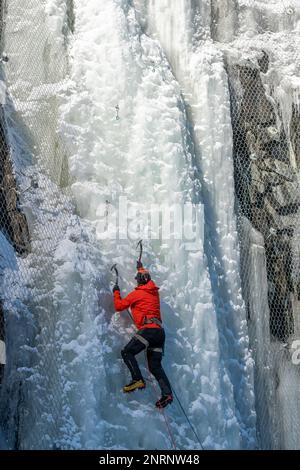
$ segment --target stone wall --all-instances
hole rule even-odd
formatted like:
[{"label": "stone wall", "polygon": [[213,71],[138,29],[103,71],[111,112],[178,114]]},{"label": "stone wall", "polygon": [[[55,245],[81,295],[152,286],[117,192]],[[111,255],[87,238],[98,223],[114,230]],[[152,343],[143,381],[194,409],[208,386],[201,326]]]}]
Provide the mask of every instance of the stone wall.
[{"label": "stone wall", "polygon": [[271,334],[276,338],[284,341],[292,334],[294,329],[293,300],[298,300],[299,284],[293,273],[293,249],[299,217],[300,197],[299,184],[293,162],[300,162],[300,142],[299,138],[300,126],[299,115],[294,111],[291,128],[291,146],[285,133],[279,110],[274,108],[274,103],[267,95],[262,80],[262,74],[267,72],[269,65],[269,58],[263,51],[257,65],[227,65],[230,86],[234,145],[234,164],[236,193],[242,214],[249,219],[253,227],[262,234],[266,253]]},{"label": "stone wall", "polygon": [[25,255],[30,251],[30,240],[28,227],[25,215],[21,211],[19,207],[19,197],[15,177],[13,173],[9,147],[5,138],[3,108],[0,106],[0,228],[13,246],[18,254]]},{"label": "stone wall", "polygon": [[[17,255],[26,256],[30,250],[30,239],[27,221],[25,215],[22,213],[19,202],[19,194],[15,176],[13,170],[10,148],[7,142],[6,133],[4,111],[3,105],[0,105],[0,230],[5,236],[14,248]],[[6,360],[5,343],[5,325],[1,297],[0,300],[0,384],[2,380],[4,371],[4,364]],[[2,37],[3,25],[3,2],[0,0],[0,38]],[[0,56],[3,52],[0,48]]]}]

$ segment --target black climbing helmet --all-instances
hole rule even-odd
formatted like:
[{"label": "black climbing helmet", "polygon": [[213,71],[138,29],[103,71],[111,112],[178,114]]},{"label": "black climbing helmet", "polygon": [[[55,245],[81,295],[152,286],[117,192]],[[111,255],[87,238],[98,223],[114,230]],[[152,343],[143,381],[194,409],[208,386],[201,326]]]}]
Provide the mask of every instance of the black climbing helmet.
[{"label": "black climbing helmet", "polygon": [[149,271],[144,268],[139,268],[137,273],[135,277],[136,280],[138,285],[144,285],[148,283],[151,279],[151,277]]}]

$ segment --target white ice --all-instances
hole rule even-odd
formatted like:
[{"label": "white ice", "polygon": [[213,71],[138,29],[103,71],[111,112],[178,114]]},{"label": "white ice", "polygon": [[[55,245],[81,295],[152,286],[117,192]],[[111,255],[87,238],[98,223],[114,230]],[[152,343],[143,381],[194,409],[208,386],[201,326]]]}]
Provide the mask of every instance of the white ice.
[{"label": "white ice", "polygon": [[[252,358],[249,349],[245,307],[241,292],[238,239],[235,216],[229,91],[223,57],[231,49],[233,60],[241,61],[241,47],[263,26],[256,18],[263,8],[269,21],[279,32],[295,28],[294,19],[282,20],[283,11],[273,2],[254,2],[250,8],[240,0],[238,14],[227,3],[203,1],[177,0],[74,0],[75,34],[66,36],[66,2],[62,0],[31,0],[24,5],[14,0],[9,0],[6,22],[6,50],[11,59],[6,69],[9,101],[6,112],[18,181],[25,191],[21,199],[31,227],[33,252],[5,270],[8,309],[24,320],[16,331],[28,329],[30,334],[21,336],[12,346],[12,360],[9,386],[14,389],[13,374],[17,368],[26,399],[26,413],[22,413],[21,448],[49,448],[166,449],[172,446],[165,419],[153,407],[159,391],[149,383],[145,392],[126,397],[120,391],[129,376],[120,358],[120,351],[134,330],[125,314],[113,314],[110,265],[118,261],[123,294],[133,288],[136,255],[135,240],[102,240],[99,231],[102,215],[99,208],[108,201],[108,218],[121,195],[143,206],[144,214],[150,214],[151,204],[201,204],[196,250],[188,251],[180,240],[146,241],[144,260],[161,290],[162,310],[167,336],[164,364],[174,388],[206,449],[254,448],[256,444],[256,421]],[[199,448],[198,444],[176,401],[166,412],[177,448]],[[218,28],[211,27],[211,19],[218,6],[220,10]],[[14,270],[19,270],[18,282],[12,297]],[[21,359],[17,350],[26,343]],[[13,412],[17,397],[9,402]],[[234,34],[236,21],[239,38]]]}]

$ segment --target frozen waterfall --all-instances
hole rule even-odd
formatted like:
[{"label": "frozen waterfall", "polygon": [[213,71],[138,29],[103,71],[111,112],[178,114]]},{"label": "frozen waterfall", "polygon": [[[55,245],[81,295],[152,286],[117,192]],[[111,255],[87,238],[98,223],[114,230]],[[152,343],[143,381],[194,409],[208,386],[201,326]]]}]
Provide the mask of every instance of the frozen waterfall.
[{"label": "frozen waterfall", "polygon": [[[23,4],[16,0],[7,0],[4,12],[4,49],[10,61],[1,67],[7,89],[4,107],[7,135],[20,194],[20,205],[26,216],[31,237],[31,252],[19,258],[3,235],[0,240],[3,309],[6,317],[7,355],[8,361],[1,391],[0,415],[8,447],[24,449],[172,449],[172,444],[164,416],[153,408],[159,391],[149,381],[143,393],[124,396],[120,390],[129,377],[119,353],[134,331],[126,312],[117,315],[113,310],[111,265],[118,262],[122,295],[134,288],[136,241],[144,238],[144,261],[160,289],[162,313],[167,336],[164,367],[205,449],[253,449],[257,447],[298,447],[300,436],[295,426],[289,435],[289,418],[300,413],[300,407],[289,407],[284,391],[290,381],[294,386],[289,395],[292,400],[300,383],[292,366],[279,370],[280,384],[275,396],[276,383],[270,351],[281,350],[281,344],[270,340],[264,241],[247,220],[238,224],[234,156],[233,108],[242,94],[235,67],[256,64],[263,50],[270,55],[271,71],[262,78],[267,95],[281,110],[280,119],[293,148],[291,122],[295,102],[299,106],[299,72],[293,58],[299,44],[290,34],[299,35],[300,13],[298,0],[290,1],[289,12],[279,1],[239,0],[30,0]],[[200,448],[176,401],[165,411],[177,449]],[[180,237],[177,221],[187,206],[193,213],[193,244]],[[177,207],[170,232],[158,236],[161,221],[170,207]],[[281,425],[274,423],[274,413],[264,402],[268,390],[282,409]],[[115,222],[127,217],[130,221],[129,238],[124,231],[115,232]],[[249,277],[241,275],[241,256],[249,261]],[[268,437],[260,436],[265,422],[269,425]],[[149,377],[142,354],[143,373]],[[254,312],[249,325],[249,310]]]}]

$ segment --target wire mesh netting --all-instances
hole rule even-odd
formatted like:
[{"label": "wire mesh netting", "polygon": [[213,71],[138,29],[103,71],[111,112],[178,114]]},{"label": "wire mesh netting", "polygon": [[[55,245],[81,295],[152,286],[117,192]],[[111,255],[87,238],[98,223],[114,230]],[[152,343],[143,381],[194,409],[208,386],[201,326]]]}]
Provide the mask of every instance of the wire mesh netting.
[{"label": "wire mesh netting", "polygon": [[[6,433],[9,446],[14,449],[55,448],[58,442],[66,448],[71,447],[70,442],[64,441],[65,429],[72,425],[64,383],[67,372],[61,351],[56,342],[57,335],[72,327],[61,322],[57,309],[62,294],[54,288],[59,262],[54,257],[60,241],[64,238],[73,239],[83,234],[69,190],[68,153],[62,141],[58,109],[68,76],[68,42],[75,24],[72,0],[61,2],[61,37],[56,37],[57,29],[52,23],[48,25],[42,0],[28,0],[26,10],[18,0],[1,1],[1,84],[0,127],[0,263],[1,285],[0,330],[0,421]],[[255,383],[258,441],[261,448],[296,448],[299,443],[300,419],[298,408],[291,410],[290,403],[296,400],[299,387],[299,371],[292,361],[293,342],[300,335],[300,254],[299,250],[300,218],[299,166],[300,162],[300,124],[299,107],[292,103],[288,126],[274,89],[269,84],[269,54],[261,49],[252,61],[242,65],[236,63],[227,55],[226,63],[229,85],[234,148],[233,155],[237,216],[240,241],[241,263],[240,269],[245,303],[247,308],[250,343],[255,361]],[[26,35],[19,33],[28,27],[28,15],[35,15],[35,27]],[[74,317],[81,307],[74,301]],[[78,287],[74,278],[74,297]],[[42,431],[47,421],[47,435]],[[5,21],[13,14],[15,20]]]},{"label": "wire mesh netting", "polygon": [[231,98],[231,112],[233,129],[235,186],[241,254],[241,272],[245,302],[247,307],[249,334],[256,364],[255,373],[255,385],[257,397],[257,416],[260,445],[264,448],[282,448],[285,444],[281,432],[289,420],[293,430],[288,446],[296,448],[299,429],[299,417],[296,411],[284,415],[284,408],[290,400],[296,400],[292,390],[299,377],[297,367],[292,364],[293,340],[299,336],[299,210],[300,206],[299,175],[299,145],[300,141],[299,128],[299,108],[296,100],[291,106],[290,122],[286,123],[283,109],[276,98],[276,88],[268,87],[269,55],[262,49],[256,60],[245,65],[228,65],[229,82]]},{"label": "wire mesh netting", "polygon": [[[273,337],[283,341],[287,339],[294,331],[293,310],[293,304],[298,298],[299,284],[297,264],[298,256],[298,214],[299,208],[298,155],[299,135],[291,129],[291,135],[287,136],[280,117],[280,111],[276,109],[266,95],[260,76],[260,70],[248,67],[240,67],[239,72],[240,82],[243,88],[243,97],[241,102],[233,112],[234,152],[236,192],[241,208],[241,212],[262,235],[266,254],[266,267],[268,283],[268,300],[270,312],[270,330]],[[300,116],[295,106],[292,121],[293,125],[297,124]],[[268,61],[264,55],[264,64]]]},{"label": "wire mesh netting", "polygon": [[[60,328],[56,309],[54,274],[55,269],[54,254],[59,242],[66,236],[68,228],[76,226],[76,218],[71,219],[74,211],[66,188],[64,160],[65,154],[57,129],[58,123],[57,110],[60,90],[63,85],[66,74],[66,62],[63,58],[69,32],[72,28],[71,1],[62,6],[61,16],[63,32],[60,39],[56,40],[53,30],[45,25],[46,20],[45,3],[31,0],[25,6],[16,1],[1,2],[2,101],[0,113],[0,133],[1,185],[0,190],[1,224],[0,261],[2,275],[1,290],[0,341],[6,340],[7,353],[3,352],[2,362],[7,362],[4,356],[9,355],[9,361],[5,368],[1,393],[1,421],[6,430],[9,446],[13,448],[33,448],[36,440],[36,448],[53,448],[62,426],[64,412],[62,400],[63,378],[59,369],[59,351],[55,342],[55,332]],[[34,26],[26,36],[27,42],[22,42],[22,30],[27,27],[34,14]],[[47,421],[51,435],[45,434],[41,423]],[[15,41],[8,41],[15,27],[17,32]],[[25,421],[28,435],[23,434]],[[27,430],[35,428],[32,436]],[[4,330],[4,316],[6,325]]]}]

